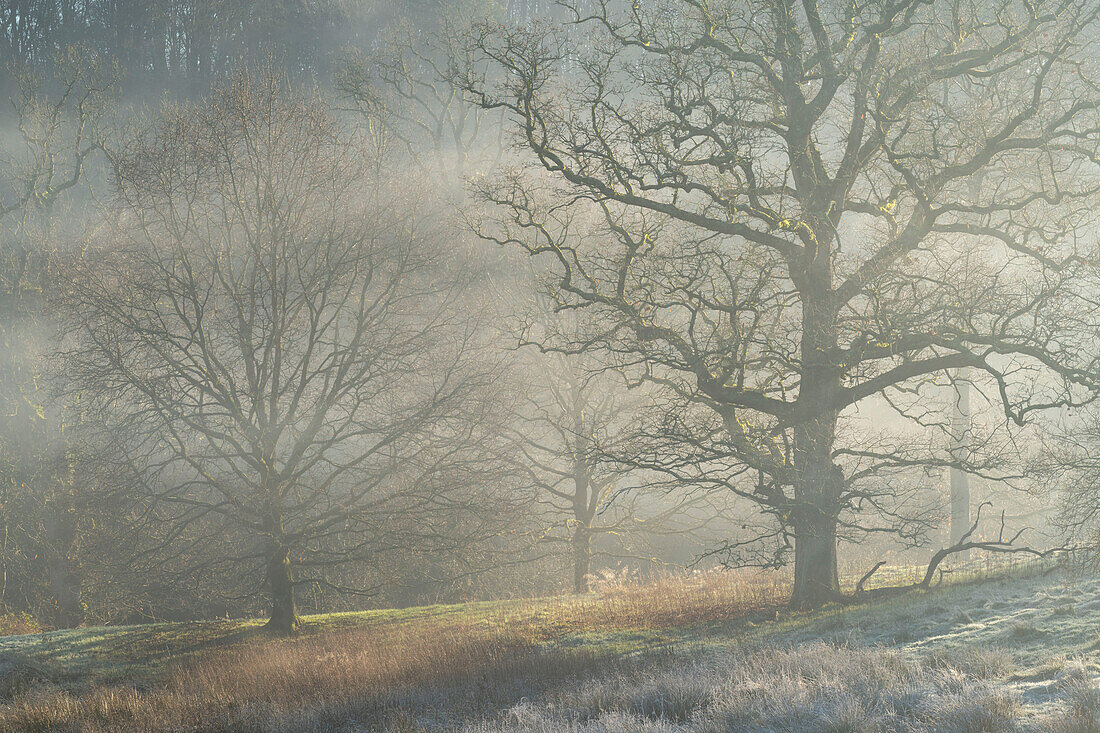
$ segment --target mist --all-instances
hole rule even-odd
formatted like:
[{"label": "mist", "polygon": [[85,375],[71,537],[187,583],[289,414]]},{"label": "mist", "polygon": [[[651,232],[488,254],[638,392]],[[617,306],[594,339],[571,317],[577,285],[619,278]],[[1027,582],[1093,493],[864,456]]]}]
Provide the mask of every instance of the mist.
[{"label": "mist", "polygon": [[[834,3],[733,0],[507,2],[0,1],[0,626],[0,718],[12,728],[330,730],[344,710],[351,729],[558,730],[804,730],[844,716],[832,699],[849,695],[853,730],[931,730],[972,696],[993,730],[1092,730],[1100,722],[1094,649],[1078,638],[1099,555],[1100,242],[1095,234],[1100,200],[1100,6],[1090,1]],[[885,676],[788,691],[785,704],[751,692],[750,629],[769,685],[781,689],[789,666],[863,664]],[[124,674],[58,648],[102,632],[144,649]],[[1051,643],[1060,685],[1040,694],[1018,682],[1023,669],[1053,664],[1030,635],[1001,632],[1024,619]],[[898,631],[908,603],[933,618],[910,638]],[[884,697],[915,688],[931,707],[905,710]],[[824,619],[834,613],[862,635],[837,642]],[[242,680],[221,708],[208,700],[225,675]],[[479,674],[497,690],[467,704]],[[1018,605],[993,606],[1001,583]],[[345,648],[329,679],[320,661]],[[121,705],[93,725],[96,705]],[[248,643],[248,664],[225,661]],[[974,689],[948,690],[949,672]]]}]

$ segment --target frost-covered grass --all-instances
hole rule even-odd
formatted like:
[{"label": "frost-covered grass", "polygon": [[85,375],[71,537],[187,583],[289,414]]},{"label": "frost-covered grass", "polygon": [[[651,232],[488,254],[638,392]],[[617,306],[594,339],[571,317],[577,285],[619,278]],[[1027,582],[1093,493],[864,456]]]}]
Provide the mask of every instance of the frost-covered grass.
[{"label": "frost-covered grass", "polygon": [[787,617],[742,638],[687,647],[663,661],[647,661],[636,668],[582,677],[541,696],[517,702],[493,719],[467,723],[466,731],[524,733],[538,731],[758,731],[941,731],[945,733],[1035,731],[1100,733],[1100,579],[1064,571],[957,586],[850,609],[831,609],[806,617]]},{"label": "frost-covered grass", "polygon": [[989,662],[967,657],[957,666],[942,658],[927,660],[911,657],[898,650],[816,642],[793,647],[751,647],[708,653],[682,665],[664,665],[576,683],[539,703],[523,702],[514,706],[500,720],[469,726],[469,731],[683,731],[896,731],[919,730],[969,731],[1010,731],[1020,717],[1021,701],[1014,691],[991,683]]},{"label": "frost-covered grass", "polygon": [[643,585],[613,584],[590,596],[430,607],[309,618],[304,634],[290,640],[269,638],[253,622],[154,626],[48,634],[0,640],[0,676],[22,658],[46,670],[12,686],[0,709],[0,730],[197,730],[320,731],[398,730],[511,731],[1096,731],[1100,733],[1100,578],[1057,572],[958,584],[856,607],[833,607],[811,614],[787,613],[780,604],[787,588],[767,576],[706,574]]}]

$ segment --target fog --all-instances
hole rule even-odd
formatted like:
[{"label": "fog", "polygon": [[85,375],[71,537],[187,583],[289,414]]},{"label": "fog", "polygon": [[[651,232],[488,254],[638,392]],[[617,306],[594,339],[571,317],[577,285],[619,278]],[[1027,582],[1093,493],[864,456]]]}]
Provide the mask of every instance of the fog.
[{"label": "fog", "polygon": [[[1090,3],[1006,3],[822,4],[781,17],[776,3],[603,3],[107,2],[0,3],[0,91],[9,102],[0,117],[0,398],[0,609],[53,627],[256,616],[289,633],[306,613],[591,592],[594,578],[656,578],[713,568],[758,568],[792,580],[791,605],[809,610],[863,592],[854,582],[875,568],[944,562],[1013,553],[1091,557],[1096,542],[1095,448],[1100,361],[1096,226],[1100,97],[1094,84],[1096,11]],[[951,496],[951,474],[968,477],[969,496]]]}]

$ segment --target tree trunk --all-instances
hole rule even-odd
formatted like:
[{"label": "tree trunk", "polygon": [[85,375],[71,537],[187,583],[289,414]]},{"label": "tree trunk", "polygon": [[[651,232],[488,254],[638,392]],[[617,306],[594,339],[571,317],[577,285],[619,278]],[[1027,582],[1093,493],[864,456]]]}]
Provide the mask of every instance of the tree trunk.
[{"label": "tree trunk", "polygon": [[[951,421],[952,437],[952,458],[956,461],[964,462],[969,459],[968,450],[970,424],[969,383],[969,370],[964,367],[956,373],[957,398],[953,405]],[[951,466],[949,470],[950,498],[950,515],[949,538],[951,545],[957,544],[971,526],[970,509],[970,496],[968,474],[957,466]],[[965,551],[956,554],[956,560],[963,561],[968,559],[970,553]]]},{"label": "tree trunk", "polygon": [[574,560],[574,592],[578,594],[588,593],[589,588],[588,578],[590,573],[590,533],[588,527],[578,524],[574,532],[572,541]]},{"label": "tree trunk", "polygon": [[[808,298],[804,306],[804,332],[802,342],[804,367],[796,411],[798,418],[793,429],[792,460],[794,471],[794,505],[790,512],[789,521],[795,536],[795,580],[791,601],[791,607],[802,609],[817,607],[840,596],[837,566],[837,521],[844,484],[843,471],[832,461],[839,413],[834,404],[841,386],[840,372],[829,360],[828,355],[836,346],[835,316],[826,302]],[[827,272],[820,275],[827,282]]]},{"label": "tree trunk", "polygon": [[585,399],[579,388],[574,384],[573,391],[573,429],[574,433],[573,458],[574,485],[573,502],[573,509],[575,528],[572,540],[574,561],[574,592],[579,594],[588,592],[588,580],[591,554],[590,550],[591,526],[596,509],[591,492],[593,488],[591,478],[590,442],[591,436],[590,430],[585,421]]},{"label": "tree trunk", "polygon": [[73,560],[76,544],[77,529],[75,515],[64,495],[51,502],[51,513],[46,522],[46,529],[51,557],[49,564],[49,581],[56,609],[54,621],[57,628],[75,628],[85,621],[81,600],[82,580],[81,575]]},{"label": "tree trunk", "polygon": [[791,607],[802,610],[816,608],[839,597],[840,593],[837,563],[837,520],[822,514],[815,518],[807,518],[795,526],[795,581],[791,599]]},{"label": "tree trunk", "polygon": [[267,561],[267,582],[271,603],[271,615],[266,627],[280,633],[289,634],[298,629],[300,622],[296,609],[293,574],[287,548],[274,545]]},{"label": "tree trunk", "polygon": [[268,550],[266,562],[266,583],[271,605],[271,615],[266,627],[278,633],[289,634],[297,630],[300,622],[296,609],[293,574],[290,559],[290,553],[284,538],[283,520],[280,512],[276,511],[265,522],[265,531]]},{"label": "tree trunk", "polygon": [[791,601],[792,607],[804,609],[817,607],[838,597],[840,593],[837,565],[837,519],[843,484],[842,470],[832,462],[832,453],[836,427],[837,413],[825,410],[818,417],[795,427],[793,460],[796,473],[795,490],[795,503],[789,519],[795,536],[795,581]]},{"label": "tree trunk", "polygon": [[832,460],[842,392],[843,363],[837,361],[839,303],[833,285],[836,237],[845,195],[837,193],[837,181],[822,177],[814,138],[815,112],[795,92],[789,112],[788,146],[793,184],[805,209],[800,215],[805,233],[801,238],[805,251],[792,274],[802,305],[802,330],[799,346],[801,369],[798,398],[795,403],[791,462],[794,500],[787,521],[795,536],[795,581],[790,603],[793,608],[815,608],[839,596],[837,561],[837,521],[844,484],[843,472]]}]

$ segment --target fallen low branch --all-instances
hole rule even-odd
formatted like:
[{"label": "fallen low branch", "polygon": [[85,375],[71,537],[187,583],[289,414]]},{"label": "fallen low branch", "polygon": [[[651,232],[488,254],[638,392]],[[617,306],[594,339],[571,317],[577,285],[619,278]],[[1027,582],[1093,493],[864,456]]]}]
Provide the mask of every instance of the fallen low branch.
[{"label": "fallen low branch", "polygon": [[896,595],[913,590],[930,588],[939,567],[945,560],[953,555],[971,550],[983,550],[994,553],[1009,554],[1024,554],[1042,558],[1064,551],[1066,547],[1059,547],[1041,550],[1026,546],[1016,546],[1016,542],[1027,528],[1021,529],[1009,538],[1005,537],[1006,524],[1004,511],[1002,510],[999,532],[996,540],[971,540],[977,530],[983,509],[992,506],[992,502],[986,501],[979,505],[974,522],[955,544],[936,551],[930,560],[922,579],[916,583],[865,590],[864,586],[878,570],[886,564],[885,560],[877,562],[857,583],[854,592],[850,595],[842,594],[839,600],[846,603],[861,601],[870,598]]}]

